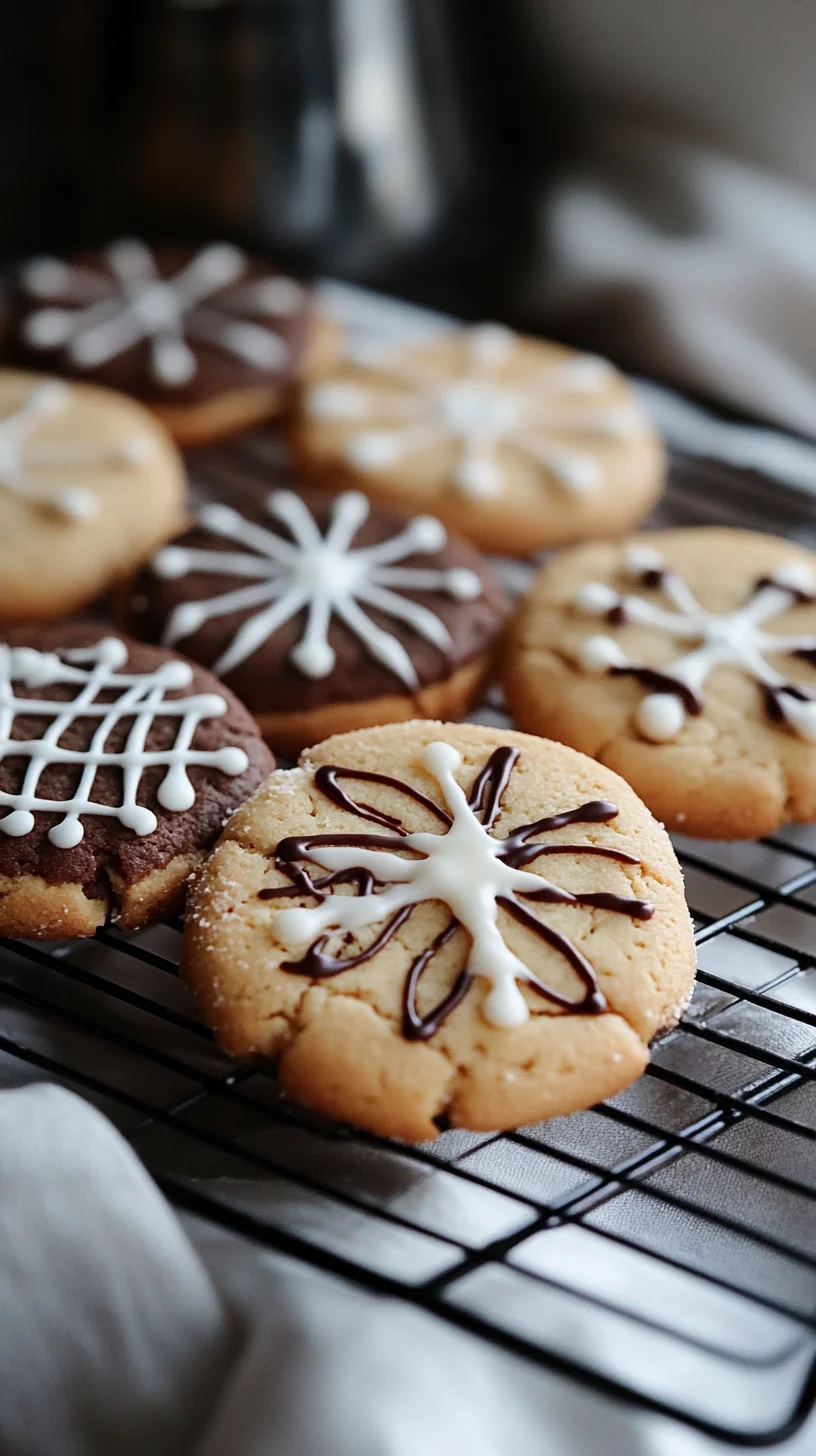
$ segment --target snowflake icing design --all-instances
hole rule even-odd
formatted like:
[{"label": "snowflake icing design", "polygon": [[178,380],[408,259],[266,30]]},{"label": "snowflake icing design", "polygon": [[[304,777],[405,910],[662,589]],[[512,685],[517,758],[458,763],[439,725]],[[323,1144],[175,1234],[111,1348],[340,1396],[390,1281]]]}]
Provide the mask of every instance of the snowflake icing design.
[{"label": "snowflake icing design", "polygon": [[[503,373],[517,346],[513,332],[499,325],[483,325],[467,331],[468,360],[461,376],[434,377],[432,366],[381,351],[358,350],[351,358],[372,372],[372,384],[328,381],[313,386],[306,396],[306,409],[313,418],[362,424],[347,440],[344,452],[348,463],[363,471],[379,471],[438,444],[454,443],[458,455],[451,482],[470,497],[492,497],[503,488],[499,449],[507,447],[547,469],[564,489],[577,495],[591,493],[602,484],[602,468],[597,458],[570,445],[569,438],[577,433],[598,440],[624,440],[639,434],[643,424],[635,406],[599,406],[591,398],[605,390],[615,375],[611,365],[595,356],[577,356],[508,381]],[[569,422],[561,413],[564,403],[576,403],[587,403]]]},{"label": "snowflake icing design", "polygon": [[68,438],[53,444],[38,443],[35,436],[43,424],[70,411],[70,387],[59,380],[45,380],[33,386],[15,410],[0,419],[0,488],[23,498],[34,506],[55,511],[71,520],[88,520],[99,513],[99,501],[94,492],[64,479],[84,469],[95,469],[101,466],[137,466],[147,462],[153,453],[153,442],[147,434],[127,433],[118,443],[98,443]]},{"label": "snowflake icing design", "polygon": [[[638,858],[620,849],[596,844],[537,843],[534,838],[573,823],[607,823],[619,813],[614,804],[598,800],[515,829],[505,840],[490,833],[500,811],[502,796],[520,756],[517,748],[499,747],[476,777],[468,798],[455,777],[462,756],[452,745],[436,740],[425,747],[421,761],[442,789],[445,808],[401,780],[362,770],[323,766],[315,772],[315,786],[342,808],[391,832],[384,834],[325,834],[283,839],[275,850],[275,863],[292,885],[260,891],[259,899],[276,900],[294,895],[316,896],[316,907],[284,908],[273,924],[273,937],[288,951],[306,950],[299,960],[282,962],[283,971],[317,978],[336,975],[372,959],[420,903],[440,900],[452,911],[451,921],[409,968],[403,996],[403,1034],[410,1039],[427,1039],[464,997],[476,976],[484,979],[490,988],[481,1007],[485,1020],[498,1027],[515,1027],[528,1019],[529,1011],[518,981],[561,1008],[580,1014],[600,1014],[609,1009],[594,969],[572,941],[534,915],[523,902],[592,907],[646,921],[655,910],[649,902],[605,892],[572,894],[524,868],[540,857],[563,854],[601,856],[625,865],[638,865]],[[575,999],[545,985],[507,945],[497,920],[500,908],[565,957],[582,984],[583,993]],[[410,833],[397,817],[351,799],[341,786],[340,779],[383,783],[428,808],[443,825],[442,833]],[[420,978],[433,958],[461,927],[471,940],[467,962],[448,995],[428,1015],[420,1016],[415,1001]],[[344,958],[325,953],[332,934],[354,933],[372,925],[384,927],[367,948]],[[328,893],[336,884],[355,884],[357,894],[335,896]],[[328,873],[315,881],[303,862],[314,864]]]},{"label": "snowflake icing design", "polygon": [[212,670],[223,676],[251,656],[271,635],[303,609],[307,612],[306,628],[289,656],[300,672],[315,679],[327,676],[334,667],[335,655],[327,636],[334,614],[358,637],[368,652],[414,690],[419,682],[409,654],[397,637],[377,626],[359,604],[363,603],[409,625],[417,634],[447,652],[453,643],[441,618],[427,608],[399,594],[399,590],[442,591],[459,600],[473,600],[482,593],[479,575],[466,568],[436,569],[430,567],[393,565],[416,553],[440,551],[446,543],[446,529],[433,517],[417,517],[396,535],[375,545],[351,549],[352,540],[369,515],[369,505],[362,493],[348,492],[334,500],[327,532],[323,537],[306,503],[290,491],[276,491],[266,501],[266,512],[289,531],[291,540],[250,521],[228,506],[213,503],[202,508],[197,519],[212,533],[249,548],[250,552],[215,552],[174,545],[159,550],[151,565],[164,578],[177,578],[194,571],[249,579],[253,584],[208,600],[181,603],[171,615],[163,638],[169,645],[191,635],[212,618],[259,608],[240,627]]},{"label": "snowflake icing design", "polygon": [[[0,831],[13,838],[28,835],[35,827],[35,812],[59,813],[64,817],[48,833],[49,842],[62,849],[74,848],[85,837],[80,815],[112,817],[139,836],[151,834],[157,827],[156,814],[136,802],[143,772],[156,766],[167,769],[156,795],[161,807],[178,814],[192,808],[196,794],[186,769],[195,764],[214,768],[231,777],[248,769],[248,755],[236,745],[201,752],[190,747],[200,722],[222,716],[228,710],[225,700],[214,693],[167,699],[164,693],[189,688],[193,675],[190,665],[173,659],[146,674],[121,674],[128,660],[128,648],[118,638],[106,638],[90,647],[57,653],[0,644],[0,758],[27,758],[28,763],[19,792],[0,791],[0,806],[10,810],[0,821]],[[81,775],[71,798],[54,800],[38,796],[38,785],[44,769],[59,765],[77,766]],[[96,775],[106,765],[122,771],[121,801],[115,805],[98,804],[92,797]],[[156,717],[179,719],[178,729],[172,746],[155,752],[144,749],[147,736]],[[35,689],[53,685],[72,684],[78,691],[70,702],[14,696],[14,682]],[[61,747],[61,737],[78,720],[99,720],[86,749]],[[12,736],[17,715],[50,720],[40,739],[22,739]],[[110,752],[106,746],[112,732],[124,719],[133,720],[124,747]],[[115,701],[99,701],[100,693],[118,692]]]},{"label": "snowflake icing design", "polygon": [[[211,344],[258,369],[280,370],[288,360],[288,348],[281,335],[254,318],[284,319],[302,308],[303,290],[294,280],[279,275],[240,283],[247,270],[247,257],[238,247],[222,242],[202,248],[172,278],[162,278],[151,250],[142,242],[126,238],[108,246],[105,255],[111,274],[48,257],[32,260],[23,271],[22,282],[27,291],[41,301],[56,300],[60,304],[35,310],[23,320],[23,335],[30,347],[42,349],[64,348],[72,365],[79,370],[101,366],[145,340],[149,346],[151,372],[158,383],[170,389],[188,384],[196,376],[198,365],[192,344]],[[232,291],[227,301],[212,297],[228,287]]]},{"label": "snowflake icing design", "polygon": [[730,614],[714,614],[703,609],[680,574],[667,569],[660,555],[649,547],[633,546],[624,553],[624,572],[643,587],[661,589],[673,612],[634,595],[622,595],[602,582],[586,583],[575,599],[576,608],[588,615],[604,617],[614,625],[634,624],[658,628],[677,641],[699,644],[660,670],[629,662],[615,639],[599,634],[584,639],[577,656],[585,670],[634,677],[652,691],[642,700],[634,720],[643,737],[658,743],[677,739],[689,715],[698,716],[704,709],[702,690],[710,673],[721,666],[738,666],[762,687],[770,716],[783,720],[807,741],[816,742],[816,704],[809,690],[793,683],[772,668],[766,660],[768,654],[793,654],[816,662],[816,634],[775,635],[763,630],[764,623],[801,602],[814,600],[815,579],[806,566],[794,561],[781,566],[770,579],[760,581],[747,603]]}]

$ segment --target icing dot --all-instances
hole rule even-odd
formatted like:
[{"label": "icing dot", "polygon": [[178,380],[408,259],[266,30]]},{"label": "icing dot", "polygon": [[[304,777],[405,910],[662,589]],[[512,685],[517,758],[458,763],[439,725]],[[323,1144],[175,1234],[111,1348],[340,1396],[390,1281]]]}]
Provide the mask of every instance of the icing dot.
[{"label": "icing dot", "polygon": [[245,772],[249,765],[248,756],[244,750],[236,746],[228,746],[217,753],[217,767],[228,776],[237,776]]},{"label": "icing dot", "polygon": [[600,465],[589,457],[577,455],[560,455],[551,457],[549,463],[551,469],[561,482],[571,490],[578,494],[590,493],[597,489],[601,482],[602,474]]},{"label": "icing dot", "polygon": [[226,241],[209,245],[195,258],[195,263],[211,288],[222,287],[234,282],[240,277],[246,265],[246,255],[239,247]]},{"label": "icing dot", "polygon": [[303,301],[303,289],[295,280],[282,276],[260,280],[255,286],[254,291],[259,307],[265,312],[278,316],[286,316],[295,313]]},{"label": "icing dot", "polygon": [[636,723],[642,734],[648,739],[655,742],[664,742],[674,740],[683,729],[686,719],[686,711],[680,698],[673,694],[663,693],[649,694],[639,706],[636,716]]},{"label": "icing dot", "polygon": [[71,278],[71,270],[57,258],[44,257],[31,260],[21,271],[21,280],[27,291],[40,298],[49,298],[58,296],[70,288]]},{"label": "icing dot", "polygon": [[461,461],[454,473],[454,481],[465,493],[475,497],[484,497],[496,494],[501,488],[501,475],[494,462],[483,457],[470,457]]},{"label": "icing dot", "polygon": [[155,454],[155,443],[148,434],[140,434],[125,438],[118,447],[119,458],[125,463],[135,465],[143,464],[151,460]]},{"label": "icing dot", "polygon": [[180,604],[173,613],[172,632],[165,639],[168,643],[184,639],[197,631],[206,619],[205,613],[197,603],[190,602]]},{"label": "icing dot", "polygon": [[467,568],[453,568],[446,574],[446,582],[448,589],[457,600],[467,601],[474,600],[482,595],[482,585],[481,580],[477,573]]},{"label": "icing dot", "polygon": [[[161,680],[162,685],[168,690],[179,690],[191,685],[193,678],[193,669],[188,663],[178,660],[174,660],[162,664],[156,674]],[[223,711],[223,703],[222,699],[209,695],[199,699],[204,715],[208,715],[211,701],[222,705],[218,711]],[[206,700],[208,707],[203,707]]]},{"label": "icing dot", "polygon": [[591,355],[579,355],[558,366],[558,376],[573,389],[583,391],[594,391],[606,386],[614,375],[614,370],[608,362],[600,357]]},{"label": "icing dot", "polygon": [[38,311],[29,315],[22,323],[22,332],[27,342],[37,348],[48,348],[59,347],[65,344],[70,336],[73,320],[72,312],[64,309],[51,308]]},{"label": "icing dot", "polygon": [[603,635],[593,635],[584,639],[578,649],[577,657],[580,664],[586,671],[599,673],[607,671],[610,667],[623,666],[626,662],[626,658],[618,643],[611,638]]},{"label": "icing dot", "polygon": [[353,384],[338,382],[318,385],[309,390],[306,397],[306,410],[314,418],[356,419],[364,415],[367,409],[368,397],[365,390]]},{"label": "icing dot", "polygon": [[61,823],[51,828],[48,833],[48,839],[55,847],[63,849],[71,849],[80,843],[84,837],[84,827],[77,816],[67,815]]},{"label": "icing dot", "polygon": [[395,463],[400,457],[400,448],[398,439],[390,432],[373,430],[359,434],[347,443],[345,453],[349,462],[364,470],[375,470]]},{"label": "icing dot", "polygon": [[25,810],[15,810],[10,813],[0,820],[0,831],[11,837],[22,837],[32,831],[35,823],[33,814]]},{"label": "icing dot", "polygon": [[461,754],[451,745],[438,740],[428,744],[422,752],[422,761],[425,767],[437,778],[453,772],[461,763]]},{"label": "icing dot", "polygon": [[178,579],[186,573],[189,561],[188,552],[183,548],[175,546],[169,546],[159,550],[154,557],[151,564],[154,572],[165,579]]},{"label": "icing dot", "polygon": [[56,380],[46,380],[43,384],[37,386],[30,398],[29,402],[39,414],[46,416],[53,416],[59,414],[68,406],[70,395],[70,388],[64,381]]},{"label": "icing dot", "polygon": [[[216,694],[201,694],[197,699],[198,706],[202,717],[209,718],[216,718],[224,716],[228,710],[228,704],[224,698]],[[191,671],[190,675],[184,685],[188,685],[193,676]],[[187,668],[187,664],[181,663],[177,665]]]},{"label": "icing dot", "polygon": [[[132,804],[123,806],[119,811],[119,818],[121,823],[137,835],[143,837],[155,831],[157,824],[157,820],[155,814],[147,808],[142,806]],[[160,792],[157,796],[161,802]]]},{"label": "icing dot", "polygon": [[[182,763],[172,765],[157,791],[157,798],[160,804],[171,812],[185,812],[191,808],[195,801],[195,791]],[[217,753],[214,762],[220,768]]]},{"label": "icing dot", "polygon": [[161,384],[180,385],[187,383],[195,376],[197,369],[195,355],[182,339],[177,340],[156,340],[153,347],[151,365],[152,373]]},{"label": "icing dot", "polygon": [[575,605],[579,611],[589,615],[598,616],[604,616],[618,604],[618,594],[605,583],[591,582],[583,585],[575,596]]},{"label": "icing dot", "polygon": [[222,332],[221,341],[234,352],[259,368],[278,368],[284,366],[288,357],[288,347],[280,335],[269,330],[250,323],[235,322],[225,325]]},{"label": "icing dot", "polygon": [[[218,534],[227,534],[241,523],[242,519],[238,513],[230,507],[217,503],[210,503],[201,507],[198,513],[198,521],[207,528]],[[269,499],[274,500],[274,495]]]},{"label": "icing dot", "polygon": [[623,568],[627,575],[639,577],[645,574],[664,570],[664,560],[658,552],[649,546],[638,543],[634,543],[625,547],[623,553]]},{"label": "icing dot", "polygon": [[79,521],[92,519],[99,514],[100,506],[98,499],[92,491],[78,487],[63,490],[55,499],[54,503],[57,509],[70,518]]},{"label": "icing dot", "polygon": [[410,528],[411,541],[417,549],[429,552],[435,552],[443,549],[447,541],[447,533],[445,527],[437,518],[430,516],[420,516],[415,519]]},{"label": "icing dot", "polygon": [[327,641],[301,642],[290,654],[293,663],[305,676],[315,679],[326,677],[334,668],[336,657],[335,653]]},{"label": "icing dot", "polygon": [[486,323],[471,329],[469,337],[473,351],[480,362],[494,365],[504,362],[512,351],[515,341],[514,333],[505,326],[494,323]]},{"label": "icing dot", "polygon": [[489,1024],[506,1030],[523,1024],[528,1020],[529,1012],[524,998],[515,981],[505,980],[494,986],[485,998],[481,1007],[482,1015]]},{"label": "icing dot", "polygon": [[814,588],[814,577],[812,571],[804,563],[796,561],[788,561],[779,566],[773,574],[773,583],[785,588],[789,588],[796,592],[811,593]]}]

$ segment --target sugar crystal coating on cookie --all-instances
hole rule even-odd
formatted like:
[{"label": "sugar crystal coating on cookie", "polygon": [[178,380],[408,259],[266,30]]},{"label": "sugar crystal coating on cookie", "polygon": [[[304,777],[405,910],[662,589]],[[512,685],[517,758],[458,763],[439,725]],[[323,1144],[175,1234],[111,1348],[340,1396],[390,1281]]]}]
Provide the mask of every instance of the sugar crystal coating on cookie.
[{"label": "sugar crystal coating on cookie", "polygon": [[[545,925],[522,902],[592,906],[645,921],[655,910],[649,902],[599,891],[574,896],[523,867],[546,855],[585,853],[582,844],[540,844],[537,837],[574,823],[601,824],[615,819],[619,810],[611,801],[592,801],[516,828],[505,840],[490,833],[501,810],[503,795],[521,754],[515,747],[496,748],[475,778],[467,798],[453,774],[462,764],[462,754],[444,741],[433,741],[424,748],[422,762],[441,790],[444,806],[424,799],[444,827],[442,833],[410,833],[398,817],[369,809],[340,787],[339,780],[382,783],[410,799],[417,792],[398,778],[324,764],[315,774],[315,787],[355,816],[392,829],[390,836],[358,834],[299,837],[282,841],[274,851],[276,865],[292,879],[292,888],[261,891],[265,900],[309,893],[320,899],[317,909],[289,909],[279,913],[272,932],[288,951],[310,944],[298,961],[283,963],[282,969],[307,976],[330,977],[374,958],[411,913],[412,907],[425,901],[443,901],[453,914],[442,932],[410,965],[405,985],[403,1035],[414,1040],[431,1037],[480,976],[491,988],[481,1007],[487,1022],[508,1029],[526,1021],[530,1012],[516,985],[519,979],[548,1001],[575,1014],[600,1015],[608,1008],[593,967],[569,939]],[[500,908],[562,954],[578,976],[583,992],[572,999],[545,985],[507,944],[497,926]],[[423,1017],[416,1010],[418,981],[435,955],[462,926],[472,939],[467,964],[447,997]],[[384,927],[366,951],[346,958],[325,953],[327,936],[373,925]],[[637,865],[637,857],[616,847],[595,844],[588,851],[623,864]],[[357,884],[357,896],[332,897],[326,894],[337,883]],[[314,880],[303,864],[311,862],[330,873]],[[406,849],[419,857],[405,860]]]},{"label": "sugar crystal coating on cookie", "polygon": [[416,720],[337,735],[303,754],[298,769],[274,773],[252,801],[234,817],[197,881],[184,938],[182,969],[221,1045],[234,1054],[274,1057],[283,1090],[314,1108],[384,1134],[416,1140],[434,1136],[441,1124],[485,1129],[515,1126],[589,1105],[629,1084],[648,1061],[647,1042],[671,1023],[694,982],[694,946],[680,873],[666,834],[622,780],[568,748],[508,730]]}]

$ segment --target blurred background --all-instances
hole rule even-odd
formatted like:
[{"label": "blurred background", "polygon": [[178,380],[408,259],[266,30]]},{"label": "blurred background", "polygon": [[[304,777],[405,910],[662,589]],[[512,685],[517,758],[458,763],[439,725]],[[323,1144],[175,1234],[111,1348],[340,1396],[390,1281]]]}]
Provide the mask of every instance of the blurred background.
[{"label": "blurred background", "polygon": [[816,91],[816,10],[801,0],[381,0],[8,0],[0,9],[0,251],[8,263],[31,251],[54,251],[128,232],[167,237],[228,236],[256,248],[286,266],[366,284],[471,317],[495,316],[593,348],[739,412],[816,434]]}]

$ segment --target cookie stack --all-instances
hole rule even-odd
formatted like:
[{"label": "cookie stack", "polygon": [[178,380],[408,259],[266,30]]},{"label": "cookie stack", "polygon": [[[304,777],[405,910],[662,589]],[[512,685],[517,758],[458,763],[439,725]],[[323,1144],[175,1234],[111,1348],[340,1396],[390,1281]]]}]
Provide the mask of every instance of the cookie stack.
[{"label": "cookie stack", "polygon": [[[187,906],[182,969],[221,1045],[237,1056],[274,1059],[284,1090],[320,1112],[392,1137],[422,1141],[447,1126],[500,1129],[583,1108],[624,1088],[646,1065],[650,1040],[677,1021],[692,991],[695,951],[679,868],[665,827],[696,836],[750,838],[792,819],[816,822],[816,560],[787,540],[704,527],[636,534],[664,487],[665,453],[628,382],[607,362],[492,325],[438,331],[410,348],[362,348],[323,316],[315,291],[228,244],[154,248],[129,240],[68,259],[35,259],[21,271],[8,328],[8,364],[0,380],[0,934],[34,938],[88,935],[113,918],[127,932]],[[241,493],[188,502],[185,461],[179,451],[262,426],[286,447],[286,471]],[[487,555],[525,559],[555,548],[513,614]],[[467,723],[498,675],[518,731]],[[273,751],[297,764],[274,769]]]}]

